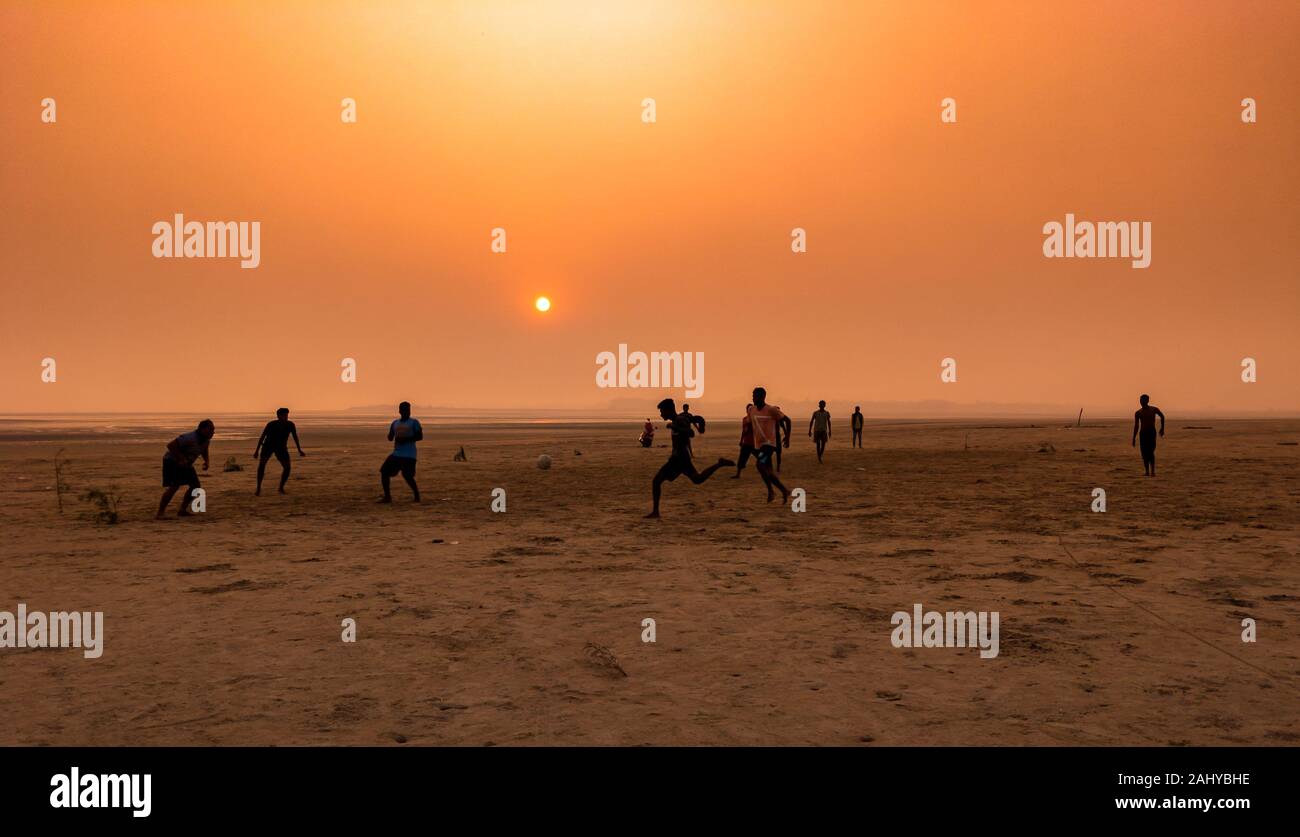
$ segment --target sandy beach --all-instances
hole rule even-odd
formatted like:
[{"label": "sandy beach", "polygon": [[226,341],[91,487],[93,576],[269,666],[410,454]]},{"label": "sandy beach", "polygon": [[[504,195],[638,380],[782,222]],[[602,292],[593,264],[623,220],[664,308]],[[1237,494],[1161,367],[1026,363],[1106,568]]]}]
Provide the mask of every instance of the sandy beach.
[{"label": "sandy beach", "polygon": [[[104,653],[91,660],[75,649],[0,649],[0,680],[11,708],[0,721],[0,744],[34,745],[326,744],[465,745],[815,744],[820,745],[1293,745],[1300,741],[1300,446],[1300,421],[1172,420],[1158,451],[1159,477],[1145,479],[1124,418],[1066,428],[1063,422],[868,422],[865,450],[851,450],[841,425],[819,467],[809,438],[797,432],[781,477],[808,494],[805,514],[768,502],[752,464],[737,481],[726,470],[698,488],[681,479],[666,486],[662,521],[647,521],[650,479],[667,455],[665,431],[650,450],[635,446],[638,424],[452,424],[426,419],[418,476],[426,502],[415,506],[398,479],[392,507],[375,504],[387,420],[342,422],[295,415],[308,456],[294,461],[288,496],[276,496],[273,459],[263,497],[253,497],[252,425],[218,419],[204,515],[153,521],[164,444],[187,426],[63,428],[4,424],[0,430],[0,609],[104,611]],[[998,611],[1001,653],[983,660],[975,648],[893,648],[891,615],[919,604],[940,610]],[[739,420],[710,416],[710,431],[694,443],[700,464],[735,455]],[[123,496],[118,525],[95,523],[77,493],[116,485]],[[60,449],[69,462],[63,515],[57,510],[53,462]],[[1257,620],[1258,642],[1241,641],[1244,618]],[[341,641],[341,621],[356,619],[357,642]],[[488,508],[498,486],[507,492],[506,513]],[[1091,511],[1095,487],[1106,489],[1107,512]],[[656,642],[641,641],[645,618],[655,619]],[[245,470],[222,472],[231,455]],[[462,444],[469,461],[451,461]]]}]

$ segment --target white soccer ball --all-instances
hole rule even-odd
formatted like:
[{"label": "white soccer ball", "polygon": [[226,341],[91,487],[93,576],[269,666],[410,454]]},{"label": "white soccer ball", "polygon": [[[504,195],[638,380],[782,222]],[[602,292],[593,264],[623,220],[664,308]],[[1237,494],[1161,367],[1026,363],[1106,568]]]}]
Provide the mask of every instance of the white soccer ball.
[{"label": "white soccer ball", "polygon": [[543,454],[538,457],[537,466],[539,469],[546,470],[550,469],[552,462],[550,455]]}]

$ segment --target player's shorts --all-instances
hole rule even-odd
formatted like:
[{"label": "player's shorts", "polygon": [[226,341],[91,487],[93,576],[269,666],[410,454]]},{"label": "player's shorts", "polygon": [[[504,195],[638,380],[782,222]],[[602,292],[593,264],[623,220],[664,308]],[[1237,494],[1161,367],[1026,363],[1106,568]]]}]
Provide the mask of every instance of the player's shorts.
[{"label": "player's shorts", "polygon": [[162,483],[163,487],[174,487],[187,486],[195,488],[200,487],[199,478],[193,465],[183,465],[168,457],[163,457]]},{"label": "player's shorts", "polygon": [[828,432],[824,431],[814,431],[813,437],[815,442],[824,442],[828,441],[829,436]]},{"label": "player's shorts", "polygon": [[400,457],[389,455],[380,468],[380,472],[383,476],[392,477],[400,472],[403,477],[409,479],[413,479],[415,475],[417,459],[405,457]]},{"label": "player's shorts", "polygon": [[1139,448],[1144,459],[1153,459],[1156,447],[1157,434],[1154,430],[1151,431],[1142,431],[1139,437]]},{"label": "player's shorts", "polygon": [[656,476],[658,480],[670,482],[682,475],[691,475],[697,473],[691,458],[684,453],[674,453],[660,469]]},{"label": "player's shorts", "polygon": [[290,462],[290,457],[287,448],[283,448],[274,450],[269,450],[264,447],[260,454],[260,461],[265,462],[273,456],[284,466],[289,466]]},{"label": "player's shorts", "polygon": [[758,463],[766,466],[771,464],[772,459],[776,452],[776,447],[772,445],[763,445],[756,450],[755,454],[755,458]]}]

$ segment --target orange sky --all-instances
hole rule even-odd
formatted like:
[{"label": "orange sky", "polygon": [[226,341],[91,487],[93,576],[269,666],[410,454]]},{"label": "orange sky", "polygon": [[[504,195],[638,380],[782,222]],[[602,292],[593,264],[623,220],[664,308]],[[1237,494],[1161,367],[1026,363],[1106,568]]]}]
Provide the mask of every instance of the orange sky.
[{"label": "orange sky", "polygon": [[[651,393],[595,388],[596,353],[617,348],[705,352],[706,403],[742,407],[752,385],[764,383],[777,403],[807,399],[1065,404],[1121,414],[1146,390],[1167,412],[1300,410],[1300,140],[1300,7],[1293,2],[615,3],[9,2],[0,7],[0,412],[319,409],[392,402],[489,407],[584,407]],[[243,271],[234,259],[153,259],[151,226],[178,211],[193,220],[260,220],[261,267]],[[1042,225],[1070,212],[1082,220],[1151,221],[1153,263],[1143,271],[1122,260],[1044,259]],[[358,100],[358,124],[340,122],[341,98]],[[957,99],[958,124],[940,124],[942,98]],[[340,382],[341,358],[358,359],[358,383]],[[1257,99],[1259,123],[1242,124],[1239,101]],[[940,383],[939,361],[957,359],[958,383]],[[1240,360],[1258,360],[1259,383],[1241,383]],[[808,253],[790,252],[791,228],[808,230]],[[508,253],[490,252],[490,230],[507,229]],[[57,359],[58,383],[41,383],[41,359]],[[56,98],[58,123],[42,124],[40,101]],[[641,122],[642,98],[657,99],[657,123]],[[555,303],[545,317],[530,307],[540,293]]]}]

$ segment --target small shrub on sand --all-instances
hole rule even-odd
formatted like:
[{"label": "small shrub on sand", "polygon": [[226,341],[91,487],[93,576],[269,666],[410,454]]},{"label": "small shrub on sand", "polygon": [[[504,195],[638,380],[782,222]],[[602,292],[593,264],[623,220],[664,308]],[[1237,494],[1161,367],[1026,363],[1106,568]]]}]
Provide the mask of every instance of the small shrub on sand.
[{"label": "small shrub on sand", "polygon": [[91,487],[80,496],[83,501],[90,503],[92,519],[96,522],[109,525],[120,523],[120,517],[118,509],[121,497],[116,488],[112,487],[106,490]]}]

